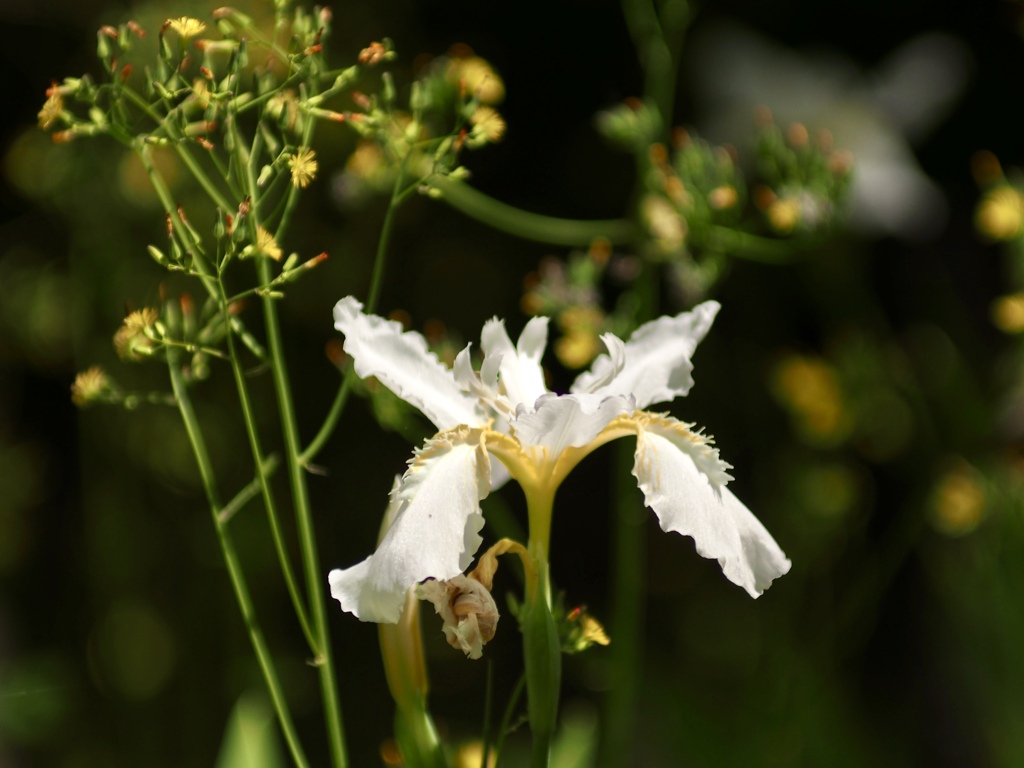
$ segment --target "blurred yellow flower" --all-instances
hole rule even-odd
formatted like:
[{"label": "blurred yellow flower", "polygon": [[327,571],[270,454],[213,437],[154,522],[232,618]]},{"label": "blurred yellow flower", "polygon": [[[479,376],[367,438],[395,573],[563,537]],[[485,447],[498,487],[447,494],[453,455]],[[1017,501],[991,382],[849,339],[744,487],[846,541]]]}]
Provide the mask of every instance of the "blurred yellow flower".
[{"label": "blurred yellow flower", "polygon": [[471,116],[471,121],[474,127],[473,134],[480,136],[490,143],[495,143],[501,140],[506,130],[506,123],[500,114],[493,108],[486,106],[479,106]]},{"label": "blurred yellow flower", "polygon": [[649,194],[642,199],[640,209],[641,215],[650,233],[654,239],[654,243],[662,253],[671,254],[682,248],[686,238],[686,223],[678,211],[664,198],[659,195]]},{"label": "blurred yellow flower", "polygon": [[267,230],[261,226],[257,226],[257,232],[256,251],[277,261],[281,260],[283,253],[274,236]]},{"label": "blurred yellow flower", "polygon": [[292,184],[297,188],[304,188],[315,178],[318,168],[315,152],[311,148],[301,147],[296,154],[290,156],[288,162],[291,173]]},{"label": "blurred yellow flower", "polygon": [[982,519],[985,508],[985,493],[982,483],[983,478],[975,468],[962,459],[958,459],[955,466],[943,475],[933,491],[931,508],[933,525],[941,532],[950,536],[960,536],[968,534],[976,528]]},{"label": "blurred yellow flower", "polygon": [[154,347],[154,341],[150,336],[158,319],[157,309],[147,308],[132,312],[128,315],[114,337],[113,341],[117,355],[123,359],[137,361],[144,359],[149,356]]},{"label": "blurred yellow flower", "polygon": [[801,207],[799,201],[794,198],[789,197],[775,199],[767,208],[766,213],[770,226],[779,233],[787,233],[792,231],[800,221],[801,215]]},{"label": "blurred yellow flower", "polygon": [[47,99],[37,115],[40,128],[46,130],[58,119],[63,110],[63,99],[59,93],[51,89]]},{"label": "blurred yellow flower", "polygon": [[1024,195],[1013,187],[1005,185],[994,188],[986,193],[978,205],[975,216],[975,223],[978,230],[986,236],[996,240],[1008,240],[1019,236],[1024,228]]},{"label": "blurred yellow flower", "polygon": [[346,163],[346,171],[356,177],[368,181],[376,179],[384,172],[386,165],[383,151],[375,141],[364,140],[359,142]]},{"label": "blurred yellow flower", "polygon": [[736,189],[732,186],[728,185],[724,185],[716,188],[711,191],[708,196],[708,202],[711,207],[717,210],[722,210],[730,208],[734,206],[739,198]]},{"label": "blurred yellow flower", "polygon": [[993,324],[1000,330],[1006,333],[1017,334],[1024,332],[1024,293],[1017,293],[997,298],[991,303],[990,314]]},{"label": "blurred yellow flower", "polygon": [[73,403],[78,406],[85,406],[98,399],[111,389],[111,384],[104,371],[97,365],[77,374],[71,389]]},{"label": "blurred yellow flower", "polygon": [[785,358],[776,366],[772,378],[773,391],[779,401],[790,411],[802,436],[812,443],[838,442],[847,436],[850,426],[850,419],[845,406],[837,377],[833,369],[823,360],[792,354]]},{"label": "blurred yellow flower", "polygon": [[[455,768],[481,768],[484,755],[482,742],[478,741],[474,741],[465,744],[460,747],[455,758]],[[492,748],[489,753],[486,768],[494,768],[497,762],[497,752]]]},{"label": "blurred yellow flower", "polygon": [[581,368],[591,362],[603,349],[599,336],[605,317],[599,308],[584,306],[573,306],[565,309],[559,314],[557,322],[564,334],[555,344],[556,357],[568,368]]},{"label": "blurred yellow flower", "polygon": [[504,96],[505,91],[503,82],[486,60],[476,56],[451,58],[448,66],[447,75],[449,81],[463,84],[467,92],[474,95],[484,104],[495,104],[500,103]]},{"label": "blurred yellow flower", "polygon": [[165,22],[165,26],[168,26],[176,32],[182,40],[187,40],[200,34],[205,30],[206,26],[204,22],[190,17],[183,16],[175,19],[169,19]]}]

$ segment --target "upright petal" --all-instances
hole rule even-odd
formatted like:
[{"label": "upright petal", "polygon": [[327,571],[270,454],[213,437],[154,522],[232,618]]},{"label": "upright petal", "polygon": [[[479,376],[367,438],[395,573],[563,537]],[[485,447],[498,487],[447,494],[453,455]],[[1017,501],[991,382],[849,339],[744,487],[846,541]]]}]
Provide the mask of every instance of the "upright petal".
[{"label": "upright petal", "polygon": [[634,401],[632,396],[622,396],[608,397],[598,401],[589,396],[545,394],[538,398],[532,411],[521,405],[518,416],[512,424],[516,438],[525,446],[542,446],[547,448],[550,457],[556,458],[568,448],[588,445],[615,417],[634,412]]},{"label": "upright petal", "polygon": [[345,334],[344,351],[353,358],[356,372],[361,378],[374,376],[399,397],[416,407],[442,431],[459,425],[478,426],[485,420],[478,408],[476,399],[459,388],[451,372],[428,350],[425,338],[416,332],[403,332],[399,323],[363,313],[361,303],[351,296],[340,300],[334,309],[335,328]]},{"label": "upright petal", "polygon": [[727,466],[701,436],[689,431],[682,422],[662,417],[638,421],[638,438],[633,472],[645,497],[645,502],[655,513],[663,530],[676,532],[693,538],[698,552],[702,557],[717,559],[727,579],[744,588],[753,597],[759,596],[775,578],[788,572],[791,564],[772,537],[757,519],[724,485]]},{"label": "upright petal", "polygon": [[486,323],[481,334],[481,345],[485,355],[484,369],[489,368],[488,362],[499,360],[500,381],[506,395],[513,407],[523,404],[532,405],[540,396],[548,391],[545,385],[541,360],[547,343],[548,317],[535,317],[528,322],[514,348],[501,319],[492,319]]},{"label": "upright petal", "polygon": [[343,609],[366,621],[394,623],[399,620],[407,588],[429,578],[448,580],[462,573],[469,565],[482,540],[478,533],[483,525],[479,502],[490,491],[490,458],[481,445],[478,431],[463,428],[435,436],[418,450],[392,499],[402,505],[374,555],[353,567],[331,571],[329,575],[332,596],[339,600]]},{"label": "upright petal", "polygon": [[709,329],[720,307],[717,302],[709,301],[699,305],[692,310],[673,317],[664,316],[645,324],[635,331],[621,350],[605,339],[612,356],[603,354],[596,359],[590,370],[580,375],[569,390],[573,393],[591,393],[600,395],[635,394],[638,409],[654,403],[665,402],[686,394],[693,385],[691,356]]}]

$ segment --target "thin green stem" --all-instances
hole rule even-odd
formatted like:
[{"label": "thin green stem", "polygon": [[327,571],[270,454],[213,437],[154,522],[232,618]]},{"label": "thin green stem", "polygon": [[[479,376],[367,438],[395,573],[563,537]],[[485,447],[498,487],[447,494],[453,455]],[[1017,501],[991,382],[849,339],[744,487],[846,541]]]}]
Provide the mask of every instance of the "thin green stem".
[{"label": "thin green stem", "polygon": [[[391,195],[378,242],[368,298],[366,304],[366,313],[372,313],[376,309],[383,281],[388,250],[395,219],[395,213],[401,201],[405,199],[409,189],[403,190],[406,163],[403,159]],[[318,433],[298,457],[302,466],[307,466],[319,452],[334,431],[349,396],[356,377],[354,372],[351,368],[344,377],[334,401]]]},{"label": "thin green stem", "polygon": [[526,677],[524,673],[516,683],[505,710],[499,730],[498,736],[495,747],[495,768],[500,765],[503,752],[504,739],[509,731],[510,725],[520,698],[526,686]]},{"label": "thin green stem", "polygon": [[605,701],[605,714],[603,727],[602,764],[612,767],[629,766],[632,740],[642,675],[640,659],[642,646],[644,610],[643,585],[645,540],[644,515],[634,486],[625,481],[632,467],[633,454],[627,441],[619,441],[614,448],[616,468],[612,527],[613,555],[610,635],[613,641],[610,648],[612,684]]},{"label": "thin green stem", "polygon": [[[324,599],[323,582],[315,540],[314,528],[304,467],[300,460],[301,451],[291,389],[283,349],[283,342],[276,302],[273,298],[264,295],[262,302],[269,357],[283,433],[290,482],[313,622],[313,632],[319,652],[315,661],[319,673],[332,761],[336,768],[347,767],[347,760],[339,699],[337,691]],[[252,202],[249,223],[254,236],[258,222],[258,192],[252,164],[247,161],[241,134],[236,121],[231,119],[228,128],[233,134],[237,168],[246,175],[243,181]],[[255,261],[259,283],[266,284],[272,280],[270,259],[260,257]]]},{"label": "thin green stem", "polygon": [[173,352],[168,354],[168,360],[172,389],[177,400],[180,413],[196,458],[201,478],[224,559],[240,610],[265,681],[267,685],[275,712],[294,762],[300,768],[308,768],[309,764],[303,751],[293,724],[289,709],[275,669],[272,656],[267,646],[258,622],[245,578],[228,527],[221,519],[221,508],[216,488],[214,472],[200,427],[187,391],[182,373]]},{"label": "thin green stem", "polygon": [[624,219],[606,220],[572,220],[546,216],[525,211],[498,201],[464,183],[441,176],[432,176],[428,181],[429,185],[441,192],[442,199],[454,208],[468,216],[501,231],[527,239],[554,245],[573,247],[587,247],[596,239],[603,238],[614,244],[625,244],[633,242],[637,235],[637,228],[632,222]]},{"label": "thin green stem", "polygon": [[351,368],[345,375],[330,409],[318,433],[300,455],[299,459],[303,466],[307,466],[315,457],[327,442],[336,427],[352,389],[356,376]]},{"label": "thin green stem", "polygon": [[493,660],[489,658],[487,662],[486,677],[486,683],[483,718],[482,729],[482,744],[483,744],[480,768],[488,768],[491,743],[491,724],[493,696]]},{"label": "thin green stem", "polygon": [[[237,352],[233,333],[226,334],[228,351],[247,435],[256,468],[257,475],[275,549],[296,614],[311,651],[315,657],[322,653],[317,636],[313,634],[303,598],[298,588],[283,535],[280,527],[276,504],[270,484],[268,474],[264,472],[262,459],[263,453],[255,416],[249,395],[243,366]],[[221,297],[221,310],[226,316],[228,307],[222,283],[220,283]]]},{"label": "thin green stem", "polygon": [[227,523],[250,501],[260,494],[263,483],[262,474],[271,477],[277,469],[280,463],[278,457],[272,455],[262,462],[256,477],[239,491],[220,511],[219,516],[222,523]]},{"label": "thin green stem", "polygon": [[785,240],[775,240],[719,225],[712,225],[701,245],[706,248],[734,257],[763,263],[776,264],[792,263],[799,252],[812,249],[824,242],[824,238],[809,238]]}]

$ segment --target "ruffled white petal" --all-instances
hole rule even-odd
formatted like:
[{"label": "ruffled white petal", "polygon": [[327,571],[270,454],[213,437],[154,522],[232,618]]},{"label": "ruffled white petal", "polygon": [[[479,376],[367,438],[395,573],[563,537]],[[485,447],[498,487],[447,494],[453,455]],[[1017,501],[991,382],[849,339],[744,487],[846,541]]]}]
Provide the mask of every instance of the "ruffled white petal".
[{"label": "ruffled white petal", "polygon": [[513,408],[521,404],[532,405],[540,396],[548,391],[545,386],[541,359],[547,343],[548,327],[548,317],[535,317],[529,321],[520,336],[517,344],[514,348],[501,319],[492,319],[485,324],[481,336],[481,345],[486,357],[481,372],[493,370],[494,361],[498,361],[497,369],[500,373],[500,386]]},{"label": "ruffled white petal", "polygon": [[610,395],[631,393],[635,396],[638,408],[644,408],[651,404],[669,401],[688,392],[693,385],[691,356],[709,329],[720,307],[717,302],[709,301],[699,305],[692,310],[673,317],[664,316],[641,326],[625,344],[622,354],[608,338],[602,337],[611,354],[599,356],[588,371],[579,376],[569,390],[573,393],[591,393],[599,395]]},{"label": "ruffled white petal", "polygon": [[350,296],[339,301],[334,309],[335,328],[345,334],[344,351],[353,358],[356,372],[361,378],[374,376],[399,397],[416,407],[442,431],[461,425],[477,426],[483,423],[484,418],[475,398],[460,390],[451,372],[428,350],[426,340],[416,332],[403,332],[399,323],[363,313],[361,302]]},{"label": "ruffled white petal", "polygon": [[624,414],[632,414],[635,409],[633,396],[617,396],[604,398],[598,401],[593,396],[557,395],[548,393],[538,398],[532,411],[521,405],[511,426],[516,437],[524,446],[542,446],[547,448],[549,457],[556,458],[567,448],[587,445],[615,418]]},{"label": "ruffled white petal", "polygon": [[756,598],[768,587],[774,579],[788,572],[791,564],[777,544],[761,523],[724,485],[726,466],[701,437],[689,431],[681,422],[656,416],[653,420],[640,422],[633,474],[645,496],[645,502],[656,514],[663,530],[676,532],[693,538],[698,552],[702,557],[717,559],[726,577]]},{"label": "ruffled white petal", "polygon": [[482,540],[478,533],[484,524],[479,502],[488,494],[490,486],[490,464],[488,454],[479,446],[479,434],[465,429],[435,436],[417,452],[393,497],[401,505],[389,530],[372,556],[353,567],[331,571],[329,578],[332,596],[339,600],[343,609],[366,621],[395,623],[399,620],[407,588],[429,578],[448,580],[462,573],[470,564]]}]

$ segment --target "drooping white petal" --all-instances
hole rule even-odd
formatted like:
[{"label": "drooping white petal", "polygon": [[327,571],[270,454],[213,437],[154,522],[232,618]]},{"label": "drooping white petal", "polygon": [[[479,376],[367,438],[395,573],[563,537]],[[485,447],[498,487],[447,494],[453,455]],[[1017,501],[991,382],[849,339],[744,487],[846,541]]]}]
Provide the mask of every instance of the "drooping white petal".
[{"label": "drooping white petal", "polygon": [[543,446],[547,448],[550,456],[556,457],[569,447],[587,445],[615,418],[624,414],[632,414],[635,409],[635,401],[631,395],[608,397],[596,402],[591,396],[557,395],[548,393],[538,398],[532,411],[521,405],[516,417],[511,425],[520,443],[529,446]]},{"label": "drooping white petal", "polygon": [[356,372],[361,378],[374,376],[399,397],[416,407],[442,431],[460,425],[479,426],[484,420],[476,399],[458,388],[452,373],[428,350],[425,338],[416,332],[403,332],[399,323],[362,312],[362,304],[353,297],[345,297],[334,308],[335,327],[345,335],[344,351],[353,358]]},{"label": "drooping white petal", "polygon": [[488,494],[490,486],[490,458],[470,430],[458,430],[433,437],[417,452],[393,497],[401,505],[390,528],[371,557],[350,568],[331,571],[329,578],[332,596],[339,600],[343,609],[366,621],[395,623],[400,616],[407,588],[428,578],[448,580],[462,573],[470,564],[482,540],[478,533],[484,524],[479,502]]},{"label": "drooping white petal", "polygon": [[654,403],[665,402],[686,394],[693,385],[691,356],[709,329],[720,307],[716,301],[706,301],[690,311],[672,317],[664,316],[641,326],[624,345],[624,359],[619,359],[618,350],[603,337],[612,355],[602,354],[594,362],[590,370],[581,374],[570,388],[571,393],[588,393],[607,395],[631,393],[635,395],[638,409]]},{"label": "drooping white petal", "polygon": [[718,560],[726,577],[756,598],[768,587],[774,579],[788,572],[791,564],[769,533],[757,519],[724,485],[727,467],[700,436],[689,431],[685,425],[672,419],[655,417],[649,421],[640,421],[633,473],[645,497],[645,502],[655,513],[663,530],[676,532],[693,538],[698,554],[706,558]]},{"label": "drooping white petal", "polygon": [[530,320],[519,337],[518,343],[514,348],[501,319],[492,319],[486,323],[481,333],[481,345],[485,355],[484,369],[495,359],[499,360],[500,383],[508,399],[513,407],[523,404],[532,405],[537,398],[548,391],[545,386],[541,359],[547,343],[548,317],[535,317]]}]

